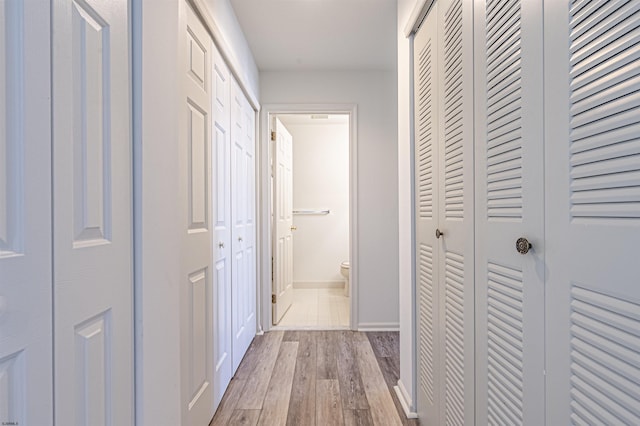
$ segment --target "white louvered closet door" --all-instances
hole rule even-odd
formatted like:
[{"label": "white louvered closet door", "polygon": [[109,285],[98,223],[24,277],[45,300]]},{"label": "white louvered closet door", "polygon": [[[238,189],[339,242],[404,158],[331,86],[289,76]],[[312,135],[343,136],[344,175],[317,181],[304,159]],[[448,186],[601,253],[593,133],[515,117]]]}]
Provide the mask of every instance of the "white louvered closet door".
[{"label": "white louvered closet door", "polygon": [[546,239],[548,266],[546,301],[547,367],[547,424],[640,424],[640,264],[640,71],[640,1],[571,1],[545,0],[544,5],[545,35],[545,91]]},{"label": "white louvered closet door", "polygon": [[416,275],[418,284],[419,346],[418,352],[419,374],[419,411],[426,424],[472,424],[474,416],[474,285],[473,134],[473,4],[459,0],[440,0],[434,4],[417,34],[414,42],[416,138],[414,158],[416,162]]},{"label": "white louvered closet door", "polygon": [[418,410],[420,418],[425,424],[438,424],[439,420],[438,408],[441,404],[440,377],[438,343],[439,328],[436,322],[439,318],[438,275],[438,251],[436,245],[437,212],[434,208],[434,200],[438,199],[439,187],[437,183],[438,127],[437,57],[437,4],[434,5],[414,39],[415,119],[415,145],[414,150],[415,172],[414,177],[415,181],[416,265],[417,307],[418,325],[417,329],[418,353]]},{"label": "white louvered closet door", "polygon": [[[545,275],[543,246],[544,230],[543,144],[542,89],[542,1],[515,1],[489,0],[476,3],[476,170],[476,262],[476,323],[477,365],[476,388],[477,392],[476,421],[478,425],[527,424],[544,425],[544,281]],[[533,245],[533,249],[523,256],[516,251],[516,239],[526,237]]]},{"label": "white louvered closet door", "polygon": [[444,373],[444,416],[439,424],[463,425],[473,424],[474,408],[474,208],[473,81],[473,6],[471,2],[459,0],[440,0],[438,5],[440,58],[438,62],[439,119],[438,182],[439,187],[438,200],[439,230],[445,234],[438,241],[439,256],[440,316],[440,345],[444,350],[440,368]]}]

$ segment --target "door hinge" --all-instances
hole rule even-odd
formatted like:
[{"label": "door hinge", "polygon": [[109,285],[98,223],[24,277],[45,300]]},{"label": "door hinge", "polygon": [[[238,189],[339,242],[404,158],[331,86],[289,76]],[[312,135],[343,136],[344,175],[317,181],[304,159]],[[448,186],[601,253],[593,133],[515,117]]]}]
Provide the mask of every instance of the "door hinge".
[{"label": "door hinge", "polygon": [[276,133],[277,132],[273,131],[271,133],[271,140],[274,141],[276,140]]},{"label": "door hinge", "polygon": [[274,281],[274,259],[272,256],[271,261],[271,279],[273,283]]},{"label": "door hinge", "polygon": [[276,304],[277,302],[277,298],[275,294],[272,294],[272,304]]}]

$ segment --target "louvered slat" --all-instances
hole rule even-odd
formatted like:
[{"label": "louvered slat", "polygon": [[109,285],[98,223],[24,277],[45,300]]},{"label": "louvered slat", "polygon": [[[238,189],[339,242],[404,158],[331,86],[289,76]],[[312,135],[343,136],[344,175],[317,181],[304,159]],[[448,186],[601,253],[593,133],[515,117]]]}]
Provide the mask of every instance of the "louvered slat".
[{"label": "louvered slat", "polygon": [[574,2],[570,13],[571,45],[570,72],[571,152],[571,215],[575,218],[601,219],[610,218],[640,219],[640,3],[624,1],[595,1],[590,3]]},{"label": "louvered slat", "polygon": [[445,215],[446,219],[463,219],[464,214],[463,179],[463,106],[462,77],[462,2],[458,0],[452,3],[445,16],[444,51],[444,152],[444,191]]},{"label": "louvered slat", "polygon": [[572,286],[571,291],[571,397],[572,419],[575,423],[640,424],[640,407],[637,402],[640,398],[640,360],[637,355],[640,350],[640,303],[633,301],[623,300],[579,286]]},{"label": "louvered slat", "polygon": [[448,424],[464,424],[464,373],[465,369],[464,354],[464,257],[456,253],[446,252],[445,257],[445,389],[445,417]]},{"label": "louvered slat", "polygon": [[419,255],[419,328],[420,338],[419,365],[420,385],[429,400],[429,403],[433,404],[434,396],[433,339],[433,248],[424,244],[420,244]]},{"label": "louvered slat", "polygon": [[522,272],[499,264],[490,262],[488,266],[488,322],[487,326],[488,334],[488,424],[492,425],[515,424],[523,424],[523,400],[524,396],[523,385],[523,306],[524,300],[523,295]]},{"label": "louvered slat", "polygon": [[486,50],[487,62],[487,217],[491,220],[522,220],[522,151],[521,54],[520,2],[491,0],[487,4],[487,16],[486,20],[487,36]]},{"label": "louvered slat", "polygon": [[418,199],[418,213],[420,218],[431,218],[433,215],[433,152],[432,148],[433,140],[433,117],[432,113],[433,103],[432,59],[431,40],[429,40],[419,54],[418,91],[418,107],[419,111],[418,124],[418,132],[416,140],[416,146],[418,154],[417,164],[418,185],[417,183]]}]

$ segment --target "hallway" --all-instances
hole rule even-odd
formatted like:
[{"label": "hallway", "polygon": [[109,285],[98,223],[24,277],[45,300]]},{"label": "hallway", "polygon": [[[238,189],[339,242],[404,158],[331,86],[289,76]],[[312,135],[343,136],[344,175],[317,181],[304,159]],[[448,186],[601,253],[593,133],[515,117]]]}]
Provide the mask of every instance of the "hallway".
[{"label": "hallway", "polygon": [[229,386],[210,426],[225,425],[386,425],[418,425],[417,420],[406,420],[392,387],[397,383],[399,371],[399,357],[398,332],[310,331],[272,331],[255,338]]}]

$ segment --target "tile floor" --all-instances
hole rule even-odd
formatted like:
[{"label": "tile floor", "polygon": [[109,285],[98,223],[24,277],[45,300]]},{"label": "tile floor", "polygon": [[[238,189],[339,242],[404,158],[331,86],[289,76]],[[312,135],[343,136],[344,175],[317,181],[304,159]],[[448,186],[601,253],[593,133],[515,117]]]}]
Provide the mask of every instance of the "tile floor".
[{"label": "tile floor", "polygon": [[329,328],[348,328],[350,317],[350,298],[344,295],[344,290],[341,288],[321,288],[319,289],[294,289],[294,298],[293,303],[278,325],[282,327]]}]

